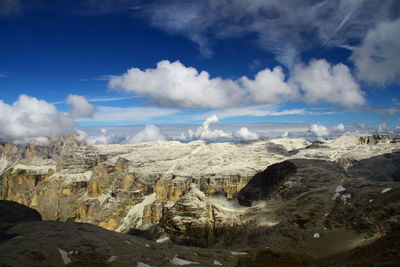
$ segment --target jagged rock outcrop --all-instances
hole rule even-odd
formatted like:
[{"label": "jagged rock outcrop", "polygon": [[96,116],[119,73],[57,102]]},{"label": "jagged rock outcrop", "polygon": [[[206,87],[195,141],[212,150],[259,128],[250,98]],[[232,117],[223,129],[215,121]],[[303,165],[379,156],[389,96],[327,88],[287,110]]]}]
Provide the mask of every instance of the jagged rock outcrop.
[{"label": "jagged rock outcrop", "polygon": [[[74,150],[59,156],[57,163],[38,166],[19,163],[6,171],[3,183],[3,198],[19,202],[38,209],[45,219],[72,220],[97,224],[112,230],[119,229],[129,230],[124,226],[137,227],[148,223],[155,224],[161,218],[164,205],[176,201],[190,189],[190,184],[194,183],[204,192],[210,195],[222,192],[230,199],[245,186],[249,178],[268,164],[284,159],[282,155],[269,152],[273,145],[269,142],[255,142],[247,144],[226,143],[220,144],[208,144],[202,141],[197,141],[187,144],[176,142],[155,142],[142,144],[94,146],[77,146]],[[296,148],[308,145],[304,140],[283,141],[280,147]],[[134,206],[145,202],[143,201],[155,191],[155,200],[138,209]],[[130,218],[139,217],[137,224],[125,222],[129,213]],[[133,216],[133,212],[142,212]]]},{"label": "jagged rock outcrop", "polygon": [[[230,267],[267,266],[271,267],[286,266],[370,266],[375,265],[396,266],[399,260],[398,247],[400,238],[398,230],[366,245],[358,247],[320,259],[310,257],[305,253],[300,254],[293,251],[276,251],[273,246],[266,247],[262,246],[250,248],[237,247],[233,250],[221,249],[203,249],[194,247],[178,246],[161,242],[155,242],[128,235],[106,230],[100,227],[84,223],[61,222],[51,221],[40,221],[40,215],[28,208],[15,203],[0,201],[0,215],[12,211],[12,215],[20,216],[20,218],[0,216],[0,226],[9,219],[15,219],[3,230],[4,237],[0,243],[0,265],[5,266],[140,266],[178,266],[183,265],[206,266],[225,266]],[[188,193],[195,197],[207,197],[192,187]],[[336,235],[336,242],[343,246],[343,240],[347,237]],[[321,243],[321,238],[315,241],[315,247],[325,247],[327,243]]]},{"label": "jagged rock outcrop", "polygon": [[400,192],[400,183],[357,180],[351,179],[341,165],[323,160],[293,159],[269,166],[265,171],[254,176],[238,195],[238,199],[247,206],[234,206],[234,202],[221,201],[205,195],[194,186],[171,207],[166,207],[159,225],[159,232],[171,238],[175,243],[208,247],[246,246],[255,247],[265,246],[273,247],[275,251],[287,251],[319,258],[324,257],[363,245],[390,234],[400,227],[400,203],[398,199]]},{"label": "jagged rock outcrop", "polygon": [[[343,203],[341,199],[350,193],[342,194],[332,201],[337,186],[350,179],[345,172],[358,162],[371,157],[400,150],[400,143],[378,143],[373,146],[358,144],[358,136],[344,136],[333,140],[321,140],[318,145],[311,145],[303,139],[283,139],[238,143],[208,143],[201,141],[186,143],[164,141],[126,145],[101,145],[91,146],[81,145],[71,146],[64,152],[57,152],[46,161],[29,160],[15,162],[11,165],[5,161],[6,157],[0,158],[0,169],[4,161],[7,166],[3,175],[2,197],[25,204],[40,211],[44,219],[93,223],[111,230],[129,232],[133,229],[144,231],[149,228],[154,229],[160,220],[164,220],[168,214],[179,213],[177,203],[191,191],[192,185],[205,194],[205,201],[212,204],[213,225],[208,238],[203,238],[197,243],[207,246],[225,246],[237,242],[237,234],[244,236],[239,241],[246,244],[253,240],[258,243],[277,241],[284,231],[301,241],[306,238],[290,225],[311,230],[310,226],[322,225],[319,219],[316,223],[315,218],[325,218],[324,214],[330,212],[334,203]],[[258,174],[262,179],[249,181],[255,174],[261,172],[270,165],[287,160],[296,166],[294,175],[289,168],[277,168],[275,177],[264,180],[265,174]],[[15,146],[3,146],[3,154],[11,155],[18,154]],[[317,159],[310,166],[294,158]],[[247,201],[247,207],[235,204],[237,194],[242,204]],[[220,196],[224,201],[217,199],[211,196]],[[341,223],[334,222],[341,227],[346,227]],[[324,191],[329,197],[322,198]],[[186,228],[180,228],[182,234]],[[287,203],[283,207],[281,201]],[[268,203],[268,209],[263,208]]]},{"label": "jagged rock outcrop", "polygon": [[391,136],[379,134],[375,135],[359,136],[359,144],[370,144],[375,145],[378,143],[388,143],[393,142],[391,141],[397,142],[397,139],[393,139]]},{"label": "jagged rock outcrop", "polygon": [[230,251],[225,250],[206,250],[198,248],[181,247],[148,241],[128,235],[110,231],[93,225],[82,223],[47,221],[40,221],[40,214],[29,208],[14,202],[0,201],[0,256],[0,266],[7,266],[137,266],[172,266],[184,264],[198,264],[202,266],[213,266],[217,265],[228,266],[235,266],[239,257],[232,255]]},{"label": "jagged rock outcrop", "polygon": [[188,192],[183,196],[169,209],[164,213],[161,221],[160,222],[160,227],[174,242],[178,244],[195,246],[206,247],[210,244],[214,243],[214,208],[213,204],[209,201],[204,193],[196,188],[197,187],[193,184]]}]

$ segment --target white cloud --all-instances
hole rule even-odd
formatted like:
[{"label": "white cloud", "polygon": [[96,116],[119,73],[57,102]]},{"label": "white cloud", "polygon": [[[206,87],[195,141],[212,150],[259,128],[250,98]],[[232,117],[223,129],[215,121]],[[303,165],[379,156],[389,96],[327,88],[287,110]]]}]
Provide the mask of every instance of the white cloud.
[{"label": "white cloud", "polygon": [[55,106],[44,101],[25,95],[21,95],[11,106],[0,100],[0,141],[7,142],[24,143],[36,138],[43,138],[69,132],[75,130],[75,124],[71,118],[59,112],[55,107]]},{"label": "white cloud", "polygon": [[329,134],[328,128],[322,125],[318,124],[312,124],[311,126],[310,124],[309,132],[310,132],[315,135],[319,137],[328,136]]},{"label": "white cloud", "polygon": [[157,126],[153,125],[146,125],[144,129],[136,134],[132,137],[125,141],[125,143],[129,143],[146,142],[161,140],[165,140],[165,137],[161,134],[159,129]]},{"label": "white cloud", "polygon": [[305,66],[301,65],[297,65],[294,70],[293,80],[299,84],[304,94],[304,101],[311,103],[316,103],[322,101],[330,103],[340,104],[346,106],[361,105],[365,103],[364,93],[360,90],[359,86],[353,78],[348,67],[342,64],[330,65],[326,60],[323,59],[311,61],[309,65]]},{"label": "white cloud", "polygon": [[365,81],[383,86],[394,83],[400,84],[400,62],[399,58],[400,54],[400,19],[396,19],[398,20],[379,23],[376,27],[368,32],[361,45],[353,50],[353,54],[351,58],[354,62],[357,69],[359,78]]},{"label": "white cloud", "polygon": [[378,124],[377,132],[379,133],[383,133],[387,131],[388,130],[388,126],[387,123],[383,123],[379,125]]},{"label": "white cloud", "polygon": [[299,52],[315,49],[321,49],[321,46],[328,46],[347,47],[352,41],[362,39],[371,28],[383,20],[399,16],[399,6],[397,0],[357,0],[353,1],[345,0],[321,0],[317,1],[305,0],[277,0],[261,1],[249,0],[187,1],[172,0],[160,2],[156,5],[142,5],[141,12],[146,15],[154,26],[165,30],[170,33],[182,35],[198,44],[201,52],[206,56],[211,54],[212,45],[216,40],[231,39],[246,35],[255,40],[261,48],[273,53],[280,62],[290,66],[295,62]]},{"label": "white cloud", "polygon": [[176,109],[167,108],[147,107],[120,107],[98,106],[93,118],[88,119],[88,118],[77,119],[77,121],[106,122],[131,121],[142,121],[149,120],[174,114],[179,111]]},{"label": "white cloud", "polygon": [[184,108],[221,108],[229,106],[239,103],[241,95],[241,88],[234,82],[230,80],[224,80],[220,78],[216,78],[210,79],[209,74],[205,71],[199,72],[194,68],[190,67],[186,67],[178,61],[170,63],[167,59],[157,63],[156,69],[147,69],[143,71],[137,68],[130,68],[128,72],[121,76],[112,78],[109,83],[110,88],[115,89],[119,89],[124,91],[137,93],[137,94],[149,96],[151,100],[157,104],[164,106],[174,106]]},{"label": "white cloud", "polygon": [[259,135],[256,133],[250,131],[247,127],[243,127],[234,133],[226,132],[220,129],[210,129],[210,124],[217,123],[219,118],[215,115],[213,115],[204,120],[201,127],[199,127],[194,131],[191,129],[189,129],[187,134],[182,133],[178,136],[176,136],[172,139],[184,141],[187,140],[205,140],[214,142],[223,141],[230,141],[255,140],[259,139]]},{"label": "white cloud", "polygon": [[202,126],[198,127],[196,131],[194,132],[189,131],[188,135],[189,139],[198,139],[214,141],[231,138],[231,135],[221,130],[213,130],[209,127],[211,123],[216,123],[218,122],[218,118],[215,114],[205,120],[202,124]]},{"label": "white cloud", "polygon": [[21,0],[4,0],[0,1],[0,17],[5,16],[13,15],[18,14],[21,10]]},{"label": "white cloud", "polygon": [[70,115],[74,118],[92,118],[95,111],[95,107],[91,104],[88,101],[84,96],[74,95],[75,94],[70,94],[67,99],[67,104],[71,105]]},{"label": "white cloud", "polygon": [[345,127],[343,123],[342,123],[338,124],[338,125],[331,128],[331,131],[337,133],[341,133],[345,132],[346,128],[345,130]]},{"label": "white cloud", "polygon": [[258,134],[255,133],[248,130],[248,128],[244,127],[243,127],[233,135],[235,136],[235,137],[242,140],[255,140],[259,139],[259,138]]},{"label": "white cloud", "polygon": [[365,100],[363,94],[358,85],[354,80],[348,68],[343,63],[332,66],[324,60],[313,60],[308,66],[297,65],[294,74],[290,82],[286,82],[282,68],[276,66],[273,70],[265,69],[259,72],[253,81],[245,76],[237,80],[233,80],[217,78],[210,78],[208,73],[204,71],[199,72],[191,67],[186,67],[178,61],[172,62],[165,60],[157,63],[157,67],[153,69],[147,69],[143,71],[137,68],[132,68],[126,73],[110,80],[109,87],[116,90],[121,90],[147,96],[150,102],[163,106],[170,106],[182,108],[230,108],[235,107],[237,111],[245,106],[252,106],[262,104],[276,104],[292,100],[316,103],[321,101],[348,106],[364,104]]},{"label": "white cloud", "polygon": [[292,87],[288,85],[285,81],[285,76],[281,67],[275,67],[272,71],[268,69],[263,70],[257,73],[254,80],[251,80],[246,77],[242,77],[240,81],[250,96],[250,103],[277,103],[290,100],[295,99],[299,97],[299,93],[296,87]]}]

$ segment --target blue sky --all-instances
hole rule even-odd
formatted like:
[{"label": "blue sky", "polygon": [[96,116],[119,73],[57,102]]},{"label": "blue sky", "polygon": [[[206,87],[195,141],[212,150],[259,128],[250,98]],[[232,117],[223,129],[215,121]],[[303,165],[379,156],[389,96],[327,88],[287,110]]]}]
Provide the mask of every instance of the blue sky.
[{"label": "blue sky", "polygon": [[[385,122],[390,129],[399,126],[400,96],[400,4],[397,0],[321,1],[187,1],[85,0],[81,1],[17,0],[0,0],[0,99],[8,110],[24,94],[55,106],[56,111],[67,116],[77,103],[65,101],[69,95],[83,96],[94,108],[80,116],[73,116],[73,123],[80,126],[117,126],[155,124],[188,124],[199,123],[213,114],[217,114],[220,123],[315,123],[332,126],[342,123],[349,126],[362,123],[375,127]],[[3,110],[3,125],[13,121],[5,119]]]}]

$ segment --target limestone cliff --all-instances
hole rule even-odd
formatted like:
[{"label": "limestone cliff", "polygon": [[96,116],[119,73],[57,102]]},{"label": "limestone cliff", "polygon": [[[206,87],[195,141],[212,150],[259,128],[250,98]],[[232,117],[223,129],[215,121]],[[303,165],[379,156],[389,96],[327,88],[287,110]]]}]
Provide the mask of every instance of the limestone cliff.
[{"label": "limestone cliff", "polygon": [[[380,142],[373,146],[358,143],[359,136],[344,136],[338,139],[321,141],[319,145],[312,145],[303,139],[279,139],[242,143],[207,143],[203,141],[195,141],[187,144],[178,142],[164,141],[126,145],[100,145],[88,146],[68,137],[55,139],[54,143],[46,147],[6,145],[1,146],[0,166],[7,166],[2,169],[2,198],[15,201],[37,209],[45,219],[68,221],[89,222],[108,229],[127,232],[133,229],[145,229],[150,225],[156,225],[182,198],[195,187],[205,194],[206,198],[214,195],[233,200],[255,174],[263,171],[270,165],[287,159],[296,158],[320,159],[347,164],[349,168],[358,161],[400,149],[400,143]],[[230,210],[213,203],[213,222],[221,222],[212,235],[226,230],[220,230],[236,224],[237,218],[232,214],[221,216]],[[225,220],[228,216],[233,216],[231,221]],[[278,180],[276,186],[281,186]]]}]

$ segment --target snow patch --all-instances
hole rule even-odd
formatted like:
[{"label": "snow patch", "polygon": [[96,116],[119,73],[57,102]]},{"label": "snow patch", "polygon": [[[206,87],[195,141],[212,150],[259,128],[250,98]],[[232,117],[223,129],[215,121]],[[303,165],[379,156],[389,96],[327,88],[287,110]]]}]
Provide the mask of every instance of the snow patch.
[{"label": "snow patch", "polygon": [[215,260],[214,260],[213,264],[216,265],[222,265],[219,261]]},{"label": "snow patch", "polygon": [[6,160],[8,159],[2,158],[0,158],[0,175],[2,175],[4,171],[5,171],[9,164],[10,163]]},{"label": "snow patch", "polygon": [[165,237],[163,238],[158,239],[157,238],[156,243],[165,243],[171,240],[170,239],[169,237]]},{"label": "snow patch", "polygon": [[69,257],[67,252],[59,248],[57,248],[65,265],[66,265],[72,262],[70,258]]},{"label": "snow patch", "polygon": [[198,264],[197,262],[193,262],[189,261],[176,257],[175,257],[171,260],[171,264],[172,263],[176,265],[185,265]]},{"label": "snow patch", "polygon": [[231,251],[231,254],[236,256],[237,255],[246,255],[249,253],[243,252],[235,252]]},{"label": "snow patch", "polygon": [[348,203],[348,199],[352,198],[351,197],[351,194],[340,194],[345,191],[347,190],[342,186],[340,184],[338,187],[337,185],[335,192],[336,192],[332,198],[332,200],[336,200],[338,197],[346,206]]},{"label": "snow patch", "polygon": [[138,263],[137,267],[153,267],[150,265],[146,264],[142,262],[138,262]]},{"label": "snow patch", "polygon": [[338,185],[340,186],[337,186],[335,192],[338,193],[342,192],[346,190],[342,185]]},{"label": "snow patch", "polygon": [[313,237],[316,239],[319,239],[320,238],[320,234],[318,233],[314,233]]},{"label": "snow patch", "polygon": [[116,256],[112,256],[108,259],[107,263],[108,261],[110,263],[115,261],[118,257]]},{"label": "snow patch", "polygon": [[392,188],[386,188],[382,190],[381,193],[383,194],[388,192],[392,190]]}]

